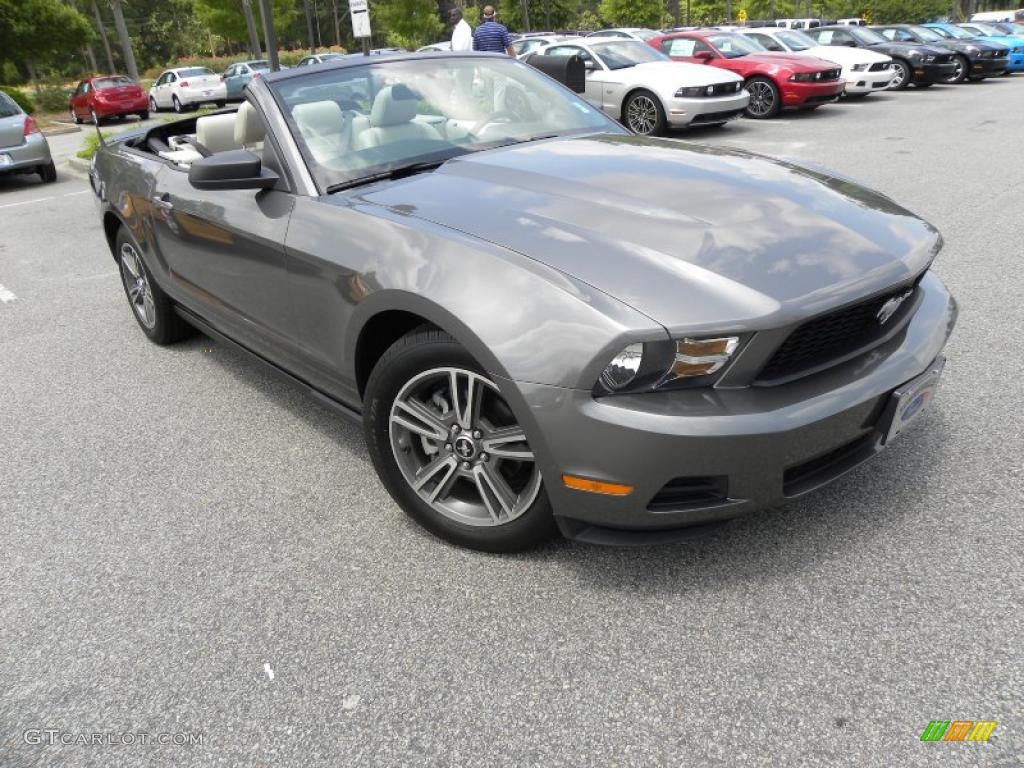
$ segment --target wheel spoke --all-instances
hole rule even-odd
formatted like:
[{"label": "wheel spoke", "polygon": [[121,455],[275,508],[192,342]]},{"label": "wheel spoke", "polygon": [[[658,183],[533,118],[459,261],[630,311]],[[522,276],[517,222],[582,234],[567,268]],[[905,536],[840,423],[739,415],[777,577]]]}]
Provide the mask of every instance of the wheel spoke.
[{"label": "wheel spoke", "polygon": [[503,515],[506,519],[511,517],[514,510],[517,497],[503,477],[490,464],[480,464],[474,468],[473,475],[477,490],[493,520],[498,523]]},{"label": "wheel spoke", "polygon": [[[478,377],[470,372],[462,371],[457,371],[453,369],[450,373],[451,402],[458,423],[463,430],[471,430],[475,421],[479,415],[481,387]],[[465,392],[462,391],[460,380],[465,382]]]},{"label": "wheel spoke", "polygon": [[134,252],[127,247],[122,250],[122,263],[134,279],[138,279],[139,275],[138,268]]},{"label": "wheel spoke", "polygon": [[524,430],[517,425],[496,430],[486,437],[482,442],[483,451],[495,458],[501,458],[525,461],[534,461],[534,454],[529,448]]},{"label": "wheel spoke", "polygon": [[410,431],[433,440],[444,441],[448,435],[447,428],[438,416],[427,406],[412,397],[402,400],[395,400],[391,420]]},{"label": "wheel spoke", "polygon": [[420,491],[434,478],[439,478],[436,484],[427,496],[431,502],[435,501],[451,484],[458,466],[457,462],[451,455],[442,455],[422,468],[417,474],[413,486],[415,490]]},{"label": "wheel spoke", "polygon": [[155,322],[155,306],[151,295],[147,290],[143,294],[143,310],[147,327],[152,327]]}]

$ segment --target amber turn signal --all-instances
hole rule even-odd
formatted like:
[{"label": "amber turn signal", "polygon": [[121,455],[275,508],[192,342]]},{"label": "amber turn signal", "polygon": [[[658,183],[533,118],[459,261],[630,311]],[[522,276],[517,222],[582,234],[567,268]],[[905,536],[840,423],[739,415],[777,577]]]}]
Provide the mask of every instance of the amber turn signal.
[{"label": "amber turn signal", "polygon": [[567,474],[563,474],[562,479],[565,486],[572,489],[594,493],[616,496],[624,496],[630,494],[635,488],[630,485],[612,483],[575,476]]}]

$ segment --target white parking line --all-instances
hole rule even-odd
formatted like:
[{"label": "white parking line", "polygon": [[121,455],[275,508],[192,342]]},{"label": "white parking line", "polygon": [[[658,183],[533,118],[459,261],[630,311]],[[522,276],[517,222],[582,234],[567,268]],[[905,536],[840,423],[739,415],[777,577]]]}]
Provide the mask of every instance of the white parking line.
[{"label": "white parking line", "polygon": [[0,283],[0,302],[7,303],[11,302],[17,299],[16,295],[11,291],[5,287]]},{"label": "white parking line", "polygon": [[17,202],[0,205],[0,209],[24,205],[27,204],[42,202],[55,199],[55,196],[50,196],[41,198]]},{"label": "white parking line", "polygon": [[89,193],[92,190],[86,189],[85,190],[75,191],[77,192],[65,193],[62,197],[72,196]]}]

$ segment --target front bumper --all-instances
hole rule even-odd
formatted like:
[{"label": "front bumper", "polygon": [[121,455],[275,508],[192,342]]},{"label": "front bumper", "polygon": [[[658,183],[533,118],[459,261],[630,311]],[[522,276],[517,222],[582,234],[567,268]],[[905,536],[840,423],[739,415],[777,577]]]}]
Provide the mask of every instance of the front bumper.
[{"label": "front bumper", "polygon": [[[938,277],[929,273],[920,282],[922,297],[912,319],[898,335],[870,353],[816,375],[781,386],[732,389],[699,389],[595,399],[588,391],[506,381],[517,389],[532,423],[530,431],[556,517],[566,536],[591,541],[623,541],[677,536],[680,528],[713,524],[795,498],[835,479],[881,450],[886,410],[893,390],[924,372],[939,356],[956,320],[956,304]],[[563,473],[635,486],[627,496],[609,496],[568,489],[560,482]]]},{"label": "front bumper", "polygon": [[976,77],[984,77],[1001,75],[1007,70],[1009,63],[1008,57],[1002,57],[1000,58],[981,58],[972,60],[971,63],[970,75]]},{"label": "front bumper", "polygon": [[948,63],[912,63],[912,83],[941,83],[945,82],[954,75],[956,68],[956,64],[952,61]]},{"label": "front bumper", "polygon": [[703,98],[672,98],[667,105],[666,115],[669,122],[673,127],[680,127],[726,121],[741,116],[749,103],[749,93],[744,89],[738,93],[726,96]]},{"label": "front bumper", "polygon": [[807,82],[809,83],[787,81],[782,87],[782,102],[785,107],[798,107],[812,106],[836,100],[840,97],[847,85],[841,77],[839,80],[820,83]]},{"label": "front bumper", "polygon": [[0,148],[0,155],[5,155],[10,158],[10,162],[0,160],[0,173],[11,172],[31,171],[41,165],[47,165],[52,162],[50,149],[46,140],[42,134],[37,133],[29,135],[22,144],[11,147]]},{"label": "front bumper", "polygon": [[890,66],[887,70],[871,71],[843,71],[843,76],[846,80],[845,93],[869,93],[873,91],[887,89],[896,75]]}]

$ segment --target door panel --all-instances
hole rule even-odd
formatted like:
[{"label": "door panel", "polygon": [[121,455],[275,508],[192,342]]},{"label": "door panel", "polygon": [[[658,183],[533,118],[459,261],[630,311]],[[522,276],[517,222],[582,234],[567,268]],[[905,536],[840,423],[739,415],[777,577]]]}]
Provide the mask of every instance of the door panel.
[{"label": "door panel", "polygon": [[200,191],[190,185],[186,172],[165,165],[157,176],[153,192],[154,230],[158,248],[168,267],[171,284],[180,301],[242,343],[270,359],[278,359],[281,351],[289,346],[287,329],[289,325],[288,274],[284,244],[295,196],[278,190],[234,190]]}]

